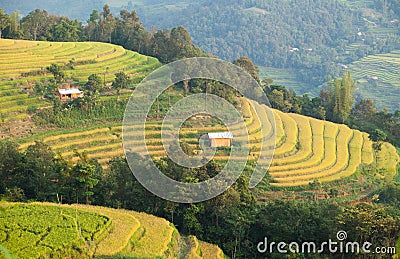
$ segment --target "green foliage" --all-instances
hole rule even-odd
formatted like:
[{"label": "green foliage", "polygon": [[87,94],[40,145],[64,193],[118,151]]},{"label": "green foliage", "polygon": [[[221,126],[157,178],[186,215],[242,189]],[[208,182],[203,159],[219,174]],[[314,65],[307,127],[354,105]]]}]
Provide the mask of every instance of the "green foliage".
[{"label": "green foliage", "polygon": [[76,20],[71,21],[67,18],[61,18],[59,22],[55,24],[52,24],[49,30],[47,37],[48,40],[53,41],[57,41],[61,42],[63,41],[70,42],[74,42],[83,40],[83,27],[81,23],[80,23]]},{"label": "green foliage", "polygon": [[58,201],[58,197],[62,197],[63,201],[79,203],[84,200],[88,203],[94,200],[99,200],[103,199],[103,195],[92,196],[102,185],[97,186],[103,176],[103,171],[97,161],[88,158],[86,154],[77,152],[78,160],[75,165],[70,165],[67,161],[60,157],[56,157],[55,153],[45,143],[37,141],[34,145],[29,146],[24,152],[19,152],[14,143],[7,141],[2,141],[0,144],[0,152],[3,156],[3,160],[0,163],[0,178],[2,179],[0,187],[0,194],[4,194],[10,201],[20,201],[28,199],[32,199],[40,201]]},{"label": "green foliage", "polygon": [[[350,127],[357,128],[361,130],[369,133],[372,138],[376,139],[377,142],[387,141],[398,147],[400,144],[400,117],[398,112],[390,113],[386,110],[380,111],[378,112],[375,106],[373,101],[369,100],[362,99],[357,103],[353,109],[348,123]],[[378,142],[378,146],[380,145]]]},{"label": "green foliage", "polygon": [[71,128],[85,124],[92,124],[108,122],[120,122],[123,118],[126,105],[126,100],[122,100],[118,101],[114,100],[106,100],[108,101],[96,100],[95,104],[93,100],[88,98],[83,100],[77,99],[71,104],[62,104],[56,101],[53,110],[49,109],[38,111],[33,118],[36,124],[40,126],[45,126],[54,125],[61,128]]},{"label": "green foliage", "polygon": [[31,12],[21,20],[22,27],[26,38],[35,40],[39,39],[45,35],[45,30],[46,22],[48,15],[47,11],[38,9],[35,10]]},{"label": "green foliage", "polygon": [[93,74],[89,76],[87,81],[85,85],[85,89],[90,93],[94,94],[98,94],[102,87],[102,81],[101,77],[95,74]]},{"label": "green foliage", "polygon": [[356,86],[354,81],[349,70],[343,74],[342,79],[334,79],[333,81],[329,80],[328,84],[329,88],[327,92],[322,92],[321,95],[324,101],[327,112],[327,119],[335,122],[342,123],[346,122],[349,117],[351,113],[354,102],[353,93]]},{"label": "green foliage", "polygon": [[321,98],[317,97],[311,99],[308,95],[297,96],[295,92],[287,89],[283,86],[273,84],[273,80],[267,79],[262,81],[262,85],[265,93],[271,105],[271,107],[279,110],[285,112],[289,112],[301,114],[307,116],[313,117],[319,119],[325,119],[326,115],[326,111]]},{"label": "green foliage", "polygon": [[116,74],[115,75],[115,79],[113,83],[112,82],[112,87],[117,90],[117,94],[119,95],[121,89],[129,88],[128,87],[131,81],[130,80],[129,76],[125,74],[125,73],[121,71]]},{"label": "green foliage", "polygon": [[63,71],[62,70],[61,66],[60,66],[56,64],[53,64],[47,68],[48,71],[52,73],[56,82],[57,83],[61,83],[64,79],[65,75]]},{"label": "green foliage", "polygon": [[95,178],[95,172],[99,169],[96,164],[94,160],[89,160],[86,153],[80,153],[76,152],[76,154],[80,159],[76,165],[72,169],[72,177],[74,177],[78,188],[82,188],[83,192],[83,196],[85,196],[86,200],[86,204],[89,204],[89,197],[93,196],[94,194],[92,190],[96,184],[97,185],[100,179]]},{"label": "green foliage", "polygon": [[163,63],[167,63],[181,59],[185,58],[201,56],[206,55],[200,49],[193,44],[190,36],[187,30],[183,26],[179,26],[176,28],[174,28],[170,31],[166,30],[158,31],[154,34],[153,39],[154,39],[149,48],[149,54],[156,57]]},{"label": "green foliage", "polygon": [[400,230],[400,217],[389,208],[388,208],[366,203],[362,203],[354,207],[345,208],[344,212],[338,217],[338,221],[348,233],[348,239],[360,242],[361,243],[367,240],[377,246],[387,247],[395,245],[398,239],[398,234]]},{"label": "green foliage", "polygon": [[387,137],[387,136],[382,130],[378,129],[377,129],[370,135],[370,139],[375,142],[381,142],[386,141]]},{"label": "green foliage", "polygon": [[0,161],[0,179],[1,177],[0,186],[0,193],[5,193],[6,189],[12,187],[13,183],[13,176],[17,174],[19,168],[23,160],[22,156],[18,150],[17,144],[9,140],[0,141],[0,157],[2,158]]},{"label": "green foliage", "polygon": [[379,203],[382,203],[390,205],[394,207],[400,207],[400,185],[397,183],[391,183],[381,189],[379,193]]},{"label": "green foliage", "polygon": [[9,15],[5,14],[2,8],[0,8],[0,38],[2,38],[2,31],[11,24],[10,17]]},{"label": "green foliage", "polygon": [[259,71],[258,67],[255,66],[250,58],[246,57],[241,57],[233,61],[233,64],[238,66],[245,70],[247,72],[260,84]]}]

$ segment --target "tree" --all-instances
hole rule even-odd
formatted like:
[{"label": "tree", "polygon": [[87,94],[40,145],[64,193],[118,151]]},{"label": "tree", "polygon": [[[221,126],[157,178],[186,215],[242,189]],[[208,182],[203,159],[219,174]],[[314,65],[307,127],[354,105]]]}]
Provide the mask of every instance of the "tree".
[{"label": "tree", "polygon": [[263,88],[268,87],[270,87],[274,81],[272,81],[274,80],[270,78],[266,78],[262,80],[261,83],[261,84]]},{"label": "tree", "polygon": [[59,22],[52,25],[51,26],[48,33],[48,40],[55,41],[60,41],[73,42],[78,41],[82,39],[82,24],[80,23],[76,20],[71,21],[67,18],[62,18]]},{"label": "tree", "polygon": [[192,234],[198,234],[202,230],[202,226],[197,218],[197,214],[201,214],[203,209],[204,211],[204,206],[200,203],[198,204],[190,204],[188,208],[186,209],[184,214],[183,217],[183,226],[185,230],[189,235]]},{"label": "tree", "polygon": [[398,238],[398,234],[400,230],[400,217],[390,209],[372,204],[366,203],[361,203],[353,207],[345,208],[344,212],[338,217],[338,222],[347,232],[348,236],[348,240],[357,241],[361,244],[367,240],[377,246],[387,247],[394,246]]},{"label": "tree", "polygon": [[166,63],[186,58],[202,56],[205,56],[205,53],[192,43],[190,35],[184,27],[180,26],[171,30],[159,30],[153,35],[151,45],[149,50],[149,54],[154,56],[158,58],[162,63]]},{"label": "tree", "polygon": [[[34,198],[42,201],[46,200],[51,195],[55,195],[56,185],[54,181],[51,181],[58,179],[58,176],[55,174],[54,169],[55,154],[48,145],[40,141],[36,141],[35,144],[28,147],[25,153],[25,163],[27,182],[32,182],[32,186],[24,186],[25,192],[28,198]],[[31,187],[30,191],[27,187]]]},{"label": "tree", "polygon": [[352,116],[356,119],[360,121],[365,121],[363,122],[369,121],[371,120],[373,116],[377,113],[377,110],[375,106],[373,101],[368,99],[361,99],[354,107],[352,112]]},{"label": "tree", "polygon": [[116,89],[117,91],[118,96],[119,98],[120,90],[123,89],[124,89],[128,87],[130,82],[129,77],[129,76],[125,74],[125,73],[121,71],[116,74],[115,75],[115,79],[113,83],[112,82],[112,87]]},{"label": "tree", "polygon": [[398,208],[400,207],[400,184],[398,183],[391,183],[383,187],[379,194],[379,203],[382,203],[391,205]]},{"label": "tree", "polygon": [[259,68],[256,66],[255,66],[253,62],[250,58],[246,57],[241,57],[237,59],[232,63],[242,68],[247,72],[260,84],[260,79],[258,75],[259,73]]},{"label": "tree", "polygon": [[62,67],[56,64],[51,64],[47,69],[48,71],[52,73],[57,84],[63,82],[65,74],[64,73],[62,70]]},{"label": "tree", "polygon": [[[72,169],[72,175],[75,180],[76,186],[77,186],[76,191],[82,191],[81,195],[82,194],[85,198],[86,204],[89,204],[89,198],[94,195],[92,189],[98,184],[99,180],[95,178],[95,174],[99,167],[94,160],[90,160],[85,152],[84,153],[80,153],[76,151],[75,156],[79,157],[79,161]],[[79,196],[77,192],[77,199]]]},{"label": "tree", "polygon": [[383,143],[387,138],[387,134],[381,130],[380,129],[376,129],[370,134],[369,138],[373,141],[377,143],[374,143],[374,148],[378,151],[380,151]]},{"label": "tree", "polygon": [[102,81],[101,77],[95,74],[93,74],[88,77],[88,81],[86,82],[85,87],[86,90],[96,94],[98,94],[102,87]]},{"label": "tree", "polygon": [[176,60],[184,58],[196,57],[201,55],[201,50],[194,45],[193,45],[191,37],[186,29],[182,26],[178,26],[177,28],[172,28],[170,35],[171,44],[173,48],[171,51],[175,53],[174,58]]},{"label": "tree", "polygon": [[0,185],[0,194],[4,194],[7,188],[12,188],[16,186],[16,179],[23,160],[22,155],[19,151],[16,143],[9,140],[0,141],[0,180],[1,178]]},{"label": "tree", "polygon": [[101,12],[100,17],[99,25],[101,29],[101,39],[102,41],[112,43],[112,32],[113,32],[115,28],[116,22],[112,14],[108,5],[106,4],[103,8],[103,12]]},{"label": "tree", "polygon": [[11,14],[10,19],[10,30],[7,36],[9,38],[17,39],[21,39],[23,36],[23,34],[20,27],[20,23],[19,16],[20,16],[19,11],[15,11]]},{"label": "tree", "polygon": [[90,106],[90,109],[92,109],[92,106],[95,102],[96,104],[97,97],[99,93],[102,88],[102,81],[101,77],[95,74],[93,74],[88,77],[88,80],[85,85],[85,89],[84,102]]},{"label": "tree", "polygon": [[355,83],[349,71],[346,71],[343,75],[341,79],[328,80],[328,87],[329,87],[327,91],[321,91],[321,97],[324,101],[325,106],[327,113],[327,118],[332,121],[340,123],[344,123],[349,118],[354,102],[353,96],[353,92],[355,88]]},{"label": "tree", "polygon": [[98,10],[93,10],[88,21],[87,20],[87,25],[85,29],[86,30],[86,34],[89,41],[98,41],[99,39],[99,33],[100,29],[99,26],[99,22],[100,18]]},{"label": "tree", "polygon": [[140,21],[138,15],[137,17],[136,11],[129,12],[126,10],[120,10],[120,17],[117,21],[116,29],[113,38],[115,43],[123,46],[128,49],[136,51],[142,53],[147,49],[150,39],[150,35],[145,29]]},{"label": "tree", "polygon": [[9,15],[4,13],[2,8],[0,8],[0,38],[2,38],[2,31],[6,28],[11,24],[10,17]]},{"label": "tree", "polygon": [[36,9],[36,10],[31,12],[26,16],[23,18],[21,22],[23,30],[27,33],[29,33],[28,38],[31,38],[33,35],[33,40],[37,40],[38,39],[38,35],[42,35],[46,27],[46,24],[48,15],[46,11],[45,10],[41,11],[40,9]]}]

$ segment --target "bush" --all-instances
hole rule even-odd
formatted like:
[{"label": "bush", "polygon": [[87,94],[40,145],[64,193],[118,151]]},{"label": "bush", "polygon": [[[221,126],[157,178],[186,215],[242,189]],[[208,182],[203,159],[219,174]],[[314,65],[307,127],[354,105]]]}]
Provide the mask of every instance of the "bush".
[{"label": "bush", "polygon": [[24,194],[24,190],[20,188],[16,187],[12,188],[7,188],[6,191],[6,197],[8,201],[15,202],[19,202],[23,201],[25,196]]},{"label": "bush", "polygon": [[27,109],[27,113],[30,114],[35,114],[37,110],[37,107],[34,105],[29,105]]}]

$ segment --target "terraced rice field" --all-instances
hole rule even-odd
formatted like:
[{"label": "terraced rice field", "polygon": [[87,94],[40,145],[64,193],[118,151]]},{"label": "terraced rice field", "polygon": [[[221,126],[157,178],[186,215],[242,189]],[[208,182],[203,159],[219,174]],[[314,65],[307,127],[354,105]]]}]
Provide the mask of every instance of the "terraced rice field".
[{"label": "terraced rice field", "polygon": [[[296,114],[287,114],[274,110],[276,125],[275,133],[276,137],[275,141],[276,147],[271,166],[268,170],[272,180],[271,185],[281,187],[306,185],[317,179],[322,182],[328,182],[345,178],[355,174],[360,165],[369,165],[375,161],[374,153],[371,142],[367,134],[356,130],[352,130],[346,126],[311,118]],[[25,148],[36,140],[42,140],[66,158],[73,158],[73,150],[87,151],[89,157],[98,159],[101,164],[106,166],[107,162],[115,156],[123,156],[121,129],[121,125],[108,125],[104,127],[82,130],[74,132],[50,132],[42,136],[34,136],[34,139],[26,139],[20,140],[21,148]],[[267,107],[252,101],[248,102],[242,98],[242,108],[249,134],[250,146],[251,151],[248,157],[241,158],[254,161],[260,156],[261,140],[272,136],[271,126],[264,130],[266,136],[262,136],[259,122],[256,115],[263,121],[267,120],[266,113]],[[146,124],[146,141],[149,152],[155,159],[166,155],[160,136],[161,122],[153,121]],[[205,133],[226,130],[222,125],[213,127],[191,128],[181,128],[180,134],[181,139],[198,151],[198,138]],[[394,171],[399,160],[397,152],[391,145],[385,143],[385,147],[378,155],[378,166]],[[219,151],[213,159],[223,161],[229,159],[229,154]],[[388,157],[391,162],[389,165],[383,157]],[[242,136],[235,136],[235,129],[232,134],[238,139]],[[146,147],[142,147],[139,152],[144,151]],[[263,160],[258,161],[263,166]],[[261,124],[264,126],[270,122]]]},{"label": "terraced rice field", "polygon": [[[26,111],[29,106],[40,107],[50,105],[46,102],[36,97],[30,96],[26,91],[22,90],[32,88],[32,83],[52,78],[51,74],[46,72],[46,67],[54,63],[61,65],[67,64],[70,60],[74,59],[77,64],[72,70],[65,70],[65,78],[73,78],[82,82],[86,80],[90,74],[98,74],[108,82],[114,81],[115,73],[122,71],[134,78],[139,80],[145,76],[148,72],[153,70],[160,65],[157,59],[145,56],[132,51],[126,50],[120,46],[105,43],[85,42],[47,42],[15,40],[0,39],[0,120],[19,119],[26,117]],[[45,73],[36,75],[27,75],[28,72],[42,71]]]},{"label": "terraced rice field", "polygon": [[[9,251],[11,255],[23,258],[40,258],[48,253],[56,253],[60,249],[80,253],[85,252],[89,257],[104,258],[110,258],[115,256],[141,258],[175,258],[184,253],[179,245],[181,237],[175,227],[169,221],[148,214],[131,211],[84,205],[61,205],[50,203],[32,203],[28,204],[18,203],[8,203],[2,202],[0,206],[0,220],[0,240],[3,246]],[[211,259],[224,257],[222,250],[217,246],[202,242],[193,237],[204,252],[200,258]],[[42,221],[39,215],[47,215]],[[187,255],[179,258],[192,258]]]},{"label": "terraced rice field", "polygon": [[200,241],[194,236],[189,236],[185,238],[185,242],[187,243],[189,249],[188,250],[185,255],[185,258],[190,259],[212,258],[219,259],[224,259],[225,257],[223,252],[218,246],[201,241]]},{"label": "terraced rice field", "polygon": [[374,100],[378,108],[387,108],[390,110],[400,109],[400,49],[387,54],[372,55],[364,58],[349,65],[349,68],[352,73],[354,78],[357,82],[358,87],[357,92],[366,98]]},{"label": "terraced rice field", "polygon": [[352,7],[359,8],[366,7],[370,6],[374,4],[373,0],[342,0],[342,2],[347,4]]},{"label": "terraced rice field", "polygon": [[268,67],[260,67],[260,77],[264,79],[265,78],[271,78],[274,82],[272,84],[283,85],[289,89],[294,91],[299,95],[307,93],[310,93],[314,95],[318,95],[318,89],[316,90],[311,87],[307,84],[299,81],[296,75],[299,72],[294,69],[283,69]]}]

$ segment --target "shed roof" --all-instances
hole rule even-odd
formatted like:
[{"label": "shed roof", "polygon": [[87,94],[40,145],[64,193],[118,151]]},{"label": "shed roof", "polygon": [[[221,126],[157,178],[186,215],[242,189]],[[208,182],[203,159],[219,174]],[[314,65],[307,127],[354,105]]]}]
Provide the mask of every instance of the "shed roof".
[{"label": "shed roof", "polygon": [[233,139],[233,134],[230,132],[217,132],[215,133],[208,133],[208,137],[211,139]]},{"label": "shed roof", "polygon": [[70,88],[68,89],[60,89],[58,90],[59,94],[65,95],[72,94],[80,94],[83,92],[76,88]]}]

